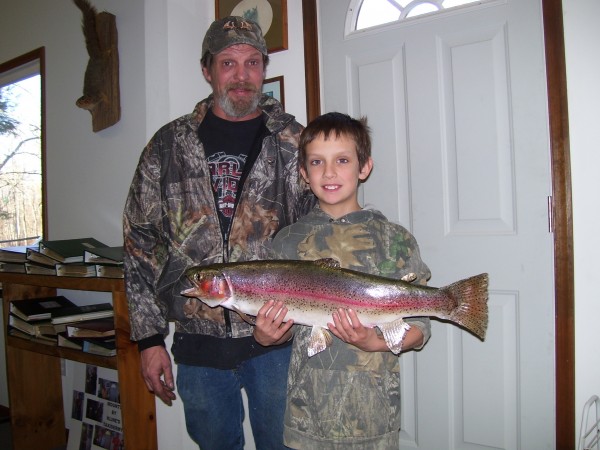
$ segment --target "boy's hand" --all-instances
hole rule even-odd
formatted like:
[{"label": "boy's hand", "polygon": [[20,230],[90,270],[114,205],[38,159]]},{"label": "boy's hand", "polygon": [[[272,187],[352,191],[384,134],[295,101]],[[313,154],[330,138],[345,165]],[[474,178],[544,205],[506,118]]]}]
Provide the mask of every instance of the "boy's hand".
[{"label": "boy's hand", "polygon": [[341,308],[333,314],[333,323],[328,323],[329,330],[338,338],[347,343],[351,344],[364,351],[390,351],[383,338],[378,336],[374,328],[368,328],[362,325],[355,311],[350,309],[346,310]]},{"label": "boy's hand", "polygon": [[293,326],[293,320],[284,321],[286,315],[288,310],[281,301],[276,302],[271,300],[264,304],[258,312],[256,319],[256,324],[254,330],[254,337],[257,342],[263,346],[278,345],[283,343],[291,339],[292,335],[291,327]]}]

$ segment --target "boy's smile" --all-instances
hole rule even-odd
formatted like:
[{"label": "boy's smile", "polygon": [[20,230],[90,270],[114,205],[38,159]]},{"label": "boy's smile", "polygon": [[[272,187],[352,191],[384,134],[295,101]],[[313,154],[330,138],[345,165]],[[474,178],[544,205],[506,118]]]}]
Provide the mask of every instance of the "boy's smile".
[{"label": "boy's smile", "polygon": [[326,139],[321,134],[306,146],[306,165],[300,169],[302,175],[319,201],[320,208],[335,219],[361,209],[357,199],[357,195],[359,182],[367,178],[372,168],[372,158],[360,169],[355,142],[351,139],[343,135],[337,137],[333,134]]}]

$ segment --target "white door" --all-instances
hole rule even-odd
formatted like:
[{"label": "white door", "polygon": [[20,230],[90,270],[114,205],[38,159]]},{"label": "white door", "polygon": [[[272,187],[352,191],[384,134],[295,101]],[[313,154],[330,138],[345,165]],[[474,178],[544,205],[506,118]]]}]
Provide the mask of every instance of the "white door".
[{"label": "white door", "polygon": [[548,230],[547,199],[551,192],[542,24],[539,0],[508,0],[483,3],[355,33],[348,33],[356,0],[320,0],[318,13],[321,54],[323,111],[344,111],[356,117],[366,114],[373,131],[375,170],[363,189],[363,205],[372,206],[411,229],[420,244],[423,258],[432,270],[431,286],[440,286],[483,271],[490,274],[490,322],[485,343],[450,323],[434,322],[432,339],[422,351],[402,355],[403,411],[402,448],[437,449],[552,449],[555,441],[554,338],[554,308],[552,236]]}]

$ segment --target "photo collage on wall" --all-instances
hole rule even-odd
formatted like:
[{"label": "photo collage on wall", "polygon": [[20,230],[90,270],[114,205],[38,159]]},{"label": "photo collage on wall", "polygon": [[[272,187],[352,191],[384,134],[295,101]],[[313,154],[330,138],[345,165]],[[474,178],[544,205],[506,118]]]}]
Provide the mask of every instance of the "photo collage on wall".
[{"label": "photo collage on wall", "polygon": [[75,368],[71,412],[71,417],[67,450],[125,450],[125,444],[121,418],[119,385],[116,371],[92,365],[76,364]]}]

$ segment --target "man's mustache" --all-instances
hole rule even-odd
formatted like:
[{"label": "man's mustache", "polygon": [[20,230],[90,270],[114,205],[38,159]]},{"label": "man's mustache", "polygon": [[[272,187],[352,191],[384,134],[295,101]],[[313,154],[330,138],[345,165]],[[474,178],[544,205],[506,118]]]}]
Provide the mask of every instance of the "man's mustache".
[{"label": "man's mustache", "polygon": [[258,92],[258,89],[253,84],[245,82],[240,82],[238,83],[232,83],[226,86],[226,91],[241,89],[247,90],[253,92]]}]

